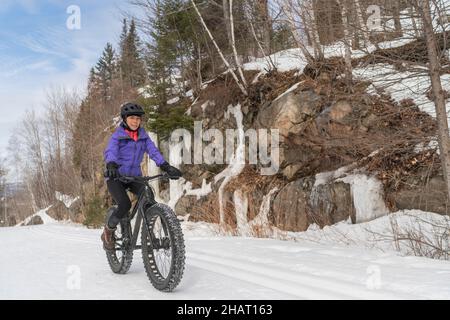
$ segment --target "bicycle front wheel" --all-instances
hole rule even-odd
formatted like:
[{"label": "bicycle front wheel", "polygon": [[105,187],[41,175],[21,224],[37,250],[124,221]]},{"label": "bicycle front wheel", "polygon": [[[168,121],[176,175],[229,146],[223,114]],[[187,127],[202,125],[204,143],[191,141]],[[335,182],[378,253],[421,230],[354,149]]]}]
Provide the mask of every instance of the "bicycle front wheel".
[{"label": "bicycle front wheel", "polygon": [[148,278],[154,287],[159,290],[167,292],[173,291],[180,282],[183,275],[185,263],[185,246],[181,226],[173,210],[167,205],[157,203],[145,211],[146,218],[148,225],[144,222],[142,226],[141,236],[143,261]]}]

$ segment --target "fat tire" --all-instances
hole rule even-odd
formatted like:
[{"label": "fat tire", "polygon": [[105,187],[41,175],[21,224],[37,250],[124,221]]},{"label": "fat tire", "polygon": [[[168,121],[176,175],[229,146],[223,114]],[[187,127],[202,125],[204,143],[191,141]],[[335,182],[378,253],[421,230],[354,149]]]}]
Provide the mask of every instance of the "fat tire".
[{"label": "fat tire", "polygon": [[184,239],[180,223],[172,209],[166,205],[157,203],[146,209],[145,213],[147,221],[148,221],[151,227],[158,216],[167,227],[172,251],[172,262],[167,277],[163,278],[160,273],[156,264],[153,253],[152,245],[146,223],[142,224],[141,240],[142,246],[142,256],[147,276],[154,287],[158,290],[166,292],[172,292],[178,285],[182,278],[185,266],[185,248]]}]

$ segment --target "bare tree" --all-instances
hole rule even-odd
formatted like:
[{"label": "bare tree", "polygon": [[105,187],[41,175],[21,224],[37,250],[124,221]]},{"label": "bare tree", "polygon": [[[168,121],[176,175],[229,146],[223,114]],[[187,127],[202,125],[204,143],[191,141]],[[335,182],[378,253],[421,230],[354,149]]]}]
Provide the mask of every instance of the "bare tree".
[{"label": "bare tree", "polygon": [[445,98],[440,76],[441,70],[441,66],[437,48],[437,43],[433,29],[432,18],[430,10],[430,0],[420,0],[420,8],[423,22],[423,26],[426,40],[429,62],[428,68],[431,80],[434,101],[438,126],[438,138],[443,175],[447,185],[448,198],[450,199],[450,160],[449,131],[447,117]]},{"label": "bare tree", "polygon": [[365,24],[364,20],[361,7],[360,0],[354,0],[355,7],[356,11],[356,15],[358,20],[358,23],[360,27],[362,32],[361,31],[364,41],[363,47],[367,47],[368,46],[370,42],[369,37],[369,31],[368,31],[366,23]]},{"label": "bare tree", "polygon": [[338,0],[338,1],[341,7],[342,17],[342,18],[344,25],[344,32],[345,58],[344,56],[346,66],[345,71],[347,83],[350,88],[352,81],[352,67],[351,56],[350,39],[348,11],[347,5],[344,0]]},{"label": "bare tree", "polygon": [[210,39],[213,43],[222,60],[227,68],[227,69],[232,75],[235,81],[242,93],[246,96],[248,95],[247,91],[244,84],[241,83],[235,73],[231,67],[229,63],[224,56],[221,49],[220,48],[217,44],[215,40],[205,22],[194,1],[192,0],[191,1],[192,5],[198,16],[202,24]]},{"label": "bare tree", "polygon": [[315,59],[308,50],[304,43],[304,42],[300,37],[298,30],[297,23],[297,19],[295,19],[293,5],[292,1],[289,1],[279,0],[278,4],[282,7],[285,14],[286,14],[287,20],[289,24],[291,32],[297,44],[297,45],[308,62],[308,63],[312,64],[313,63]]},{"label": "bare tree", "polygon": [[247,87],[247,84],[245,78],[243,74],[241,63],[239,60],[236,48],[235,39],[234,28],[233,7],[233,0],[229,0],[229,6],[231,34],[231,46],[233,51],[233,55],[235,60],[236,66],[238,70],[240,77],[244,87]]},{"label": "bare tree", "polygon": [[276,68],[275,64],[270,56],[270,52],[266,51],[265,50],[261,44],[255,31],[253,20],[249,12],[250,10],[250,5],[247,5],[246,9],[244,13],[247,19],[250,26],[251,31],[256,43],[261,51],[262,56],[266,58],[268,61],[270,66],[274,71]]}]

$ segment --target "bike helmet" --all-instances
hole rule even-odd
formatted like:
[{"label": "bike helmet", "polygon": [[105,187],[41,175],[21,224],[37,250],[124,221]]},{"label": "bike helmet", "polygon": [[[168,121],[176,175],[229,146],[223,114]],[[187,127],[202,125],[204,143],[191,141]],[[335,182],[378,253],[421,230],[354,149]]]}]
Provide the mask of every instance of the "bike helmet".
[{"label": "bike helmet", "polygon": [[141,116],[145,114],[145,112],[141,106],[135,103],[131,103],[130,102],[123,104],[121,107],[121,115],[122,119],[126,120],[126,117],[134,115],[139,116]]}]

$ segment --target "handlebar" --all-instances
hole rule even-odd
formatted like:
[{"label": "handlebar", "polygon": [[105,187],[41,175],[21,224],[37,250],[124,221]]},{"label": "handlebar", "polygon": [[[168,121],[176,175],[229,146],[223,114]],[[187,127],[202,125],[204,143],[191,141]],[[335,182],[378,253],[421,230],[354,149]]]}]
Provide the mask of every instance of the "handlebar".
[{"label": "handlebar", "polygon": [[121,182],[126,183],[135,182],[145,184],[148,182],[159,179],[168,179],[170,178],[168,174],[167,173],[163,173],[158,175],[152,176],[121,176],[115,179]]}]

